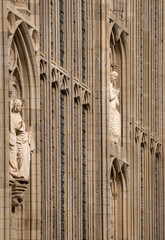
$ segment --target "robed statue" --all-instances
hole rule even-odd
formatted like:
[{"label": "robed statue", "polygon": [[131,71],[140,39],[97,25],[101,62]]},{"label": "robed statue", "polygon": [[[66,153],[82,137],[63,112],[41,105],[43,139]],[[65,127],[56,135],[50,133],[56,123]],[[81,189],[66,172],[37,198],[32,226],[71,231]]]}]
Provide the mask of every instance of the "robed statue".
[{"label": "robed statue", "polygon": [[119,143],[121,140],[121,116],[118,110],[119,102],[119,94],[120,90],[116,88],[116,81],[118,77],[118,73],[117,72],[113,70],[110,74],[110,80],[108,88],[108,109],[109,129],[109,133],[110,139],[116,143]]},{"label": "robed statue", "polygon": [[27,130],[25,124],[25,123],[21,115],[22,105],[22,100],[18,99],[13,99],[11,104],[10,121],[10,138],[9,142],[10,160],[9,172],[10,174],[10,179],[17,179],[21,178],[27,181],[29,180],[30,170],[30,164],[31,152],[33,152],[34,148],[34,143],[31,130]]}]

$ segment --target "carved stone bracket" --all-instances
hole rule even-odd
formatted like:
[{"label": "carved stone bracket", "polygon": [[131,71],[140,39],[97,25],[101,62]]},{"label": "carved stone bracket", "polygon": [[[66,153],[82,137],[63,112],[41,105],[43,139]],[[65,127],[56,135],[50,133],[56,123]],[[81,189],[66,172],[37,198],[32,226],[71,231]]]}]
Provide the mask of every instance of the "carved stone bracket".
[{"label": "carved stone bracket", "polygon": [[161,153],[161,145],[162,144],[158,143],[158,140],[154,138],[150,138],[150,148],[151,154],[154,154],[152,155],[156,154],[156,156],[159,156]]},{"label": "carved stone bracket", "polygon": [[137,142],[141,143],[141,146],[144,147],[145,147],[147,143],[147,138],[146,140],[147,134],[142,127],[136,126],[135,129],[135,140],[137,144]]},{"label": "carved stone bracket", "polygon": [[145,147],[147,143],[147,138],[146,140],[147,134],[144,132],[143,131],[141,138],[141,146],[144,147]]},{"label": "carved stone bracket", "polygon": [[90,93],[86,90],[82,90],[82,100],[83,106],[84,104],[87,108],[88,110],[90,107]]},{"label": "carved stone bracket", "polygon": [[141,133],[140,135],[141,132],[139,127],[135,127],[135,141],[138,142],[139,142],[140,137]]},{"label": "carved stone bracket", "polygon": [[23,204],[24,194],[24,193],[26,190],[28,185],[28,181],[24,180],[26,179],[21,179],[21,178],[19,179],[15,179],[14,183],[13,181],[10,181],[10,183],[12,190],[12,208],[18,207],[19,206]]},{"label": "carved stone bracket", "polygon": [[161,154],[161,149],[162,151],[161,144],[159,143],[157,143],[156,152],[156,156],[158,156],[158,158]]},{"label": "carved stone bracket", "polygon": [[151,138],[150,141],[150,149],[151,153],[155,153],[156,149],[156,143],[155,139]]},{"label": "carved stone bracket", "polygon": [[81,100],[81,86],[79,86],[76,82],[74,85],[74,97],[77,101],[79,104]]},{"label": "carved stone bracket", "polygon": [[46,77],[47,69],[47,62],[43,59],[41,59],[40,62],[40,75],[45,75]]},{"label": "carved stone bracket", "polygon": [[52,84],[55,88],[59,86],[58,78],[58,74],[59,72],[54,66],[51,71],[52,83]]},{"label": "carved stone bracket", "polygon": [[69,82],[70,78],[66,75],[64,73],[60,72],[60,87],[61,91],[65,91],[66,94],[69,95]]}]

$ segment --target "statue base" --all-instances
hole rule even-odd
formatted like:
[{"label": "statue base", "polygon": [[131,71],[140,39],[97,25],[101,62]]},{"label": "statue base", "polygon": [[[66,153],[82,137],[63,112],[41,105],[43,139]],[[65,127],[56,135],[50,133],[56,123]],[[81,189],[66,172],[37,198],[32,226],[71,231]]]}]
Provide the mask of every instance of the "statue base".
[{"label": "statue base", "polygon": [[14,212],[15,207],[21,206],[23,203],[24,196],[24,192],[26,191],[29,181],[29,180],[22,178],[14,178],[11,176],[9,180],[9,185],[11,186],[12,196],[12,208]]}]

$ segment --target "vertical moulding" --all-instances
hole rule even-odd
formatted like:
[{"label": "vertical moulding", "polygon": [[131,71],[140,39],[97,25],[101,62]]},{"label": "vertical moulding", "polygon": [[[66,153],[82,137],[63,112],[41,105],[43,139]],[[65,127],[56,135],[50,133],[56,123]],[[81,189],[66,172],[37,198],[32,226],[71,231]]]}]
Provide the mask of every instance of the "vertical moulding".
[{"label": "vertical moulding", "polygon": [[76,240],[78,235],[78,201],[78,193],[79,189],[78,186],[79,176],[78,172],[79,166],[79,156],[78,158],[79,150],[79,143],[78,138],[79,140],[78,127],[78,117],[79,119],[78,110],[78,102],[76,98],[75,97],[74,104],[74,167],[73,171],[74,177],[74,194],[73,198],[74,204],[74,211],[73,209],[74,215],[74,220],[73,218],[74,223],[73,228],[74,226],[74,234],[73,238]]},{"label": "vertical moulding", "polygon": [[86,0],[81,0],[81,20],[82,36],[82,82],[85,83],[86,77],[86,22],[85,18],[86,10]]},{"label": "vertical moulding", "polygon": [[57,204],[56,200],[57,196],[56,182],[57,176],[57,150],[56,152],[57,144],[57,125],[56,121],[57,117],[56,118],[57,110],[57,103],[56,90],[56,86],[54,81],[52,84],[52,170],[51,168],[52,174],[52,180],[51,178],[52,184],[52,213],[51,217],[52,231],[52,238],[54,239],[56,238],[56,234],[57,228],[56,230],[57,222],[57,212],[56,207],[57,209]]},{"label": "vertical moulding", "polygon": [[67,168],[68,164],[67,166],[67,111],[66,107],[67,101],[67,96],[65,91],[60,91],[60,126],[61,146],[61,239],[66,239],[67,235],[67,224],[68,214],[67,193],[68,183],[67,178],[68,180]]},{"label": "vertical moulding", "polygon": [[64,61],[65,53],[65,15],[64,10],[65,4],[65,0],[59,0],[59,4],[60,16],[60,65],[63,69],[64,68],[65,60]]},{"label": "vertical moulding", "polygon": [[87,111],[84,105],[82,107],[82,217],[83,231],[82,236],[83,234],[83,240],[86,240],[87,232],[87,190],[86,192],[87,184],[87,164],[86,160],[87,156],[86,154],[87,150],[86,143],[87,145]]},{"label": "vertical moulding", "polygon": [[46,138],[45,140],[46,132],[46,125],[45,121],[46,109],[46,77],[43,73],[43,75],[41,75],[40,84],[40,116],[41,122],[40,126],[41,138],[41,200],[42,198],[41,207],[41,216],[42,220],[41,227],[41,240],[46,239],[46,230],[45,232],[46,226],[46,221],[47,217],[46,208],[45,202],[46,204],[46,184],[47,184],[45,160],[46,160],[46,154],[45,150],[46,146],[45,147]]}]

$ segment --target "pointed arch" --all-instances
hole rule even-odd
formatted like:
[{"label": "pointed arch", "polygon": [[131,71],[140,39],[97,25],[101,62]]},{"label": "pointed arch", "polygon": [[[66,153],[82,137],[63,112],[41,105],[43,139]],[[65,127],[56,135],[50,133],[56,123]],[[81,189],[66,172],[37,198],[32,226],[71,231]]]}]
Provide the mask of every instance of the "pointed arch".
[{"label": "pointed arch", "polygon": [[[15,64],[13,69],[9,71],[12,77],[14,74],[16,78],[16,80],[19,84],[20,89],[18,91],[19,93],[12,97],[16,97],[21,98],[26,101],[25,102],[25,120],[31,127],[32,121],[32,111],[34,112],[37,106],[36,99],[38,94],[39,84],[39,74],[38,67],[36,59],[36,53],[34,49],[32,38],[31,38],[27,24],[23,21],[19,21],[19,22],[14,34],[13,33],[12,39],[10,43],[11,44],[10,49],[14,44],[14,48],[12,50],[17,58],[15,61]],[[14,73],[19,73],[19,75]],[[10,86],[12,85],[11,83]]]},{"label": "pointed arch", "polygon": [[117,66],[116,71],[117,71],[119,75],[118,76],[117,86],[120,90],[119,98],[120,106],[119,113],[120,111],[121,117],[121,144],[123,147],[126,143],[126,137],[127,133],[126,129],[127,129],[126,125],[125,125],[128,114],[127,113],[127,108],[123,107],[125,106],[127,102],[127,98],[128,86],[129,86],[128,81],[128,70],[127,72],[129,56],[128,55],[129,51],[128,50],[128,46],[127,39],[128,35],[125,30],[124,30],[120,27],[119,27],[117,23],[111,23],[109,27],[110,35],[109,44],[110,54],[109,58],[110,66],[111,71],[112,69],[112,64],[116,64]]},{"label": "pointed arch", "polygon": [[111,238],[118,239],[123,239],[124,233],[124,227],[123,223],[124,219],[124,212],[126,211],[125,206],[126,206],[125,199],[126,185],[127,187],[125,172],[127,168],[125,164],[120,161],[116,158],[115,157],[111,164],[110,173],[110,210],[111,208],[110,215],[110,224],[111,222],[110,230]]},{"label": "pointed arch", "polygon": [[[29,27],[24,21],[18,20],[16,22],[16,28],[12,35],[9,38],[9,56],[10,61],[9,72],[9,90],[11,93],[10,97],[11,103],[14,98],[18,98],[23,100],[24,106],[23,104],[22,116],[25,123],[27,130],[30,126],[33,137],[35,148],[34,152],[31,154],[30,181],[29,186],[25,192],[23,203],[24,216],[22,221],[29,219],[29,214],[27,214],[27,208],[31,210],[30,215],[30,219],[36,224],[39,207],[37,211],[34,202],[39,205],[40,191],[36,187],[40,182],[40,169],[37,167],[40,160],[40,155],[38,154],[40,150],[40,130],[39,126],[40,120],[40,108],[39,104],[40,94],[39,67],[38,54],[34,48],[34,43],[32,37],[29,32]],[[35,189],[35,193],[32,194],[32,188]],[[13,222],[11,222],[11,227],[13,230]],[[9,118],[11,117],[9,114]]]}]

